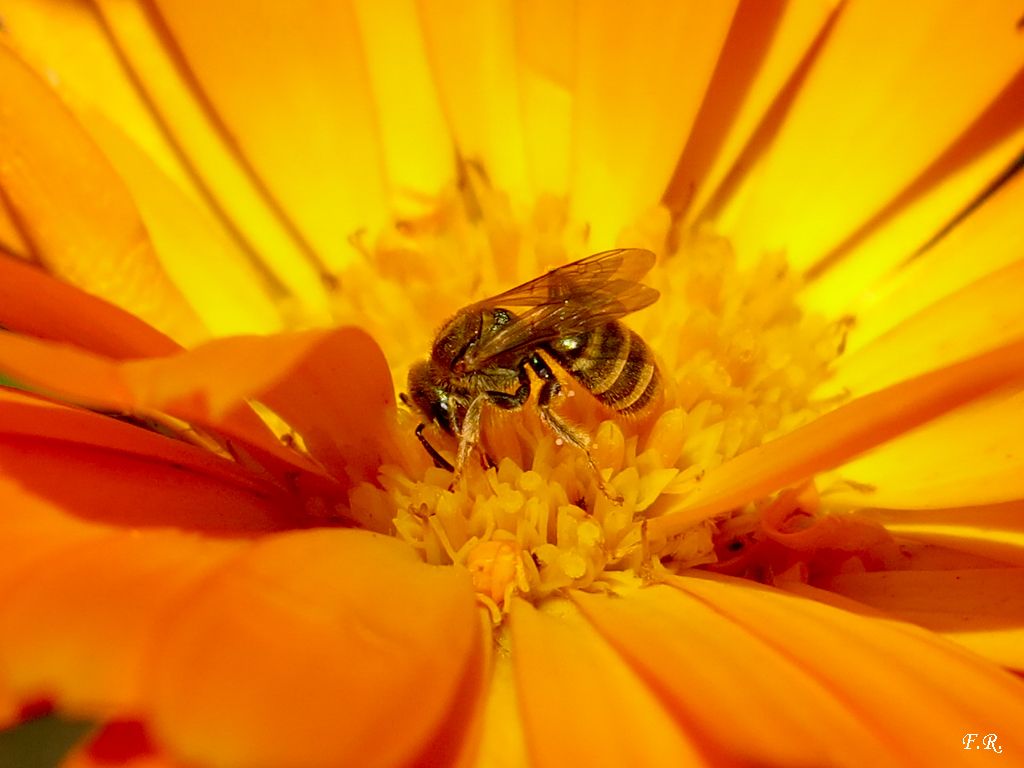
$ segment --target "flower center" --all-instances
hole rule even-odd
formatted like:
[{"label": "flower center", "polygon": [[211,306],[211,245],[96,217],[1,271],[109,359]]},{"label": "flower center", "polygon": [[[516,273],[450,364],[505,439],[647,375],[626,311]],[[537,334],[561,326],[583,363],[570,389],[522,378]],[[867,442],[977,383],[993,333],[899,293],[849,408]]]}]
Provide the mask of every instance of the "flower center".
[{"label": "flower center", "polygon": [[[705,233],[689,233],[669,248],[669,217],[658,209],[623,237],[620,244],[655,250],[660,261],[643,281],[662,292],[658,302],[624,321],[645,340],[655,356],[663,381],[661,396],[640,414],[625,416],[612,411],[563,371],[559,375],[563,393],[554,406],[559,416],[590,438],[589,454],[559,439],[537,414],[536,391],[520,410],[484,409],[479,446],[456,485],[450,472],[435,466],[413,434],[424,416],[400,409],[394,435],[394,461],[382,467],[378,485],[365,484],[352,493],[353,514],[390,522],[392,532],[415,547],[427,563],[464,565],[471,572],[480,597],[498,621],[513,594],[537,601],[566,588],[614,591],[631,583],[697,565],[720,563],[737,555],[727,549],[744,540],[737,533],[757,509],[735,511],[744,524],[705,521],[653,553],[646,538],[644,522],[696,487],[707,470],[812,417],[818,411],[810,396],[839,350],[841,327],[803,313],[795,301],[799,283],[780,257],[768,257],[742,270],[727,240]],[[585,233],[569,226],[563,205],[547,199],[524,217],[495,191],[478,182],[452,196],[432,221],[398,225],[364,247],[367,263],[353,270],[364,291],[347,291],[337,314],[356,316],[385,342],[396,380],[404,383],[410,363],[428,356],[432,330],[461,307],[587,254]],[[429,424],[424,435],[451,460],[456,440]],[[472,264],[465,273],[452,269],[451,264]]]}]

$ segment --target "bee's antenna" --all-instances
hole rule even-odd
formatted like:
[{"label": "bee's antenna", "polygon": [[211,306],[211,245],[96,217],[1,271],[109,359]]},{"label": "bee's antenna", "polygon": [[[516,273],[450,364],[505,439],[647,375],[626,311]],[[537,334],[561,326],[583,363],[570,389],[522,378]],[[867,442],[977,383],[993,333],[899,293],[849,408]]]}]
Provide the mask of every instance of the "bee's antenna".
[{"label": "bee's antenna", "polygon": [[423,434],[426,424],[421,422],[415,430],[415,434],[423,446],[426,451],[431,457],[436,467],[446,470],[450,472],[454,472],[454,466],[449,462],[434,448]]}]

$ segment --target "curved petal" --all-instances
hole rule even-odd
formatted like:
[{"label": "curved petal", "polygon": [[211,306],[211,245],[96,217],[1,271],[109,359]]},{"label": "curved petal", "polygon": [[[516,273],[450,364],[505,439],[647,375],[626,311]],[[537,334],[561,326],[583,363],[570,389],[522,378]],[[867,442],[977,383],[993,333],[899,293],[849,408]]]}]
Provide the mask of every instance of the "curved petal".
[{"label": "curved petal", "polygon": [[747,195],[733,232],[738,251],[749,256],[768,250],[784,250],[795,269],[806,270],[873,216],[954,142],[1015,76],[1022,66],[1019,29],[1020,6],[1011,0],[989,3],[983,7],[952,0],[892,3],[881,0],[846,3],[773,143],[761,172],[751,180]]},{"label": "curved petal", "polygon": [[685,531],[695,523],[762,497],[836,466],[865,451],[959,406],[1024,378],[1024,341],[1017,341],[990,352],[895,385],[850,402],[789,433],[746,452],[708,472],[694,493],[674,505],[662,516],[651,520],[648,527],[651,537],[668,536]]},{"label": "curved petal", "polygon": [[0,525],[4,551],[18,554],[0,567],[0,627],[4,640],[0,647],[0,674],[7,688],[23,702],[43,698],[53,701],[66,712],[92,717],[137,711],[146,688],[140,679],[145,657],[168,612],[202,576],[243,544],[230,541],[210,541],[191,535],[162,530],[137,531],[82,523],[5,478],[0,484],[4,512]]},{"label": "curved petal", "polygon": [[976,724],[998,734],[1008,753],[1017,753],[1024,736],[1024,684],[1008,673],[917,627],[872,616],[863,616],[810,600],[726,577],[674,577],[671,584],[707,603],[712,609],[742,627],[816,679],[883,739],[889,753],[888,763],[917,766],[972,764],[976,754],[964,754],[958,739]]},{"label": "curved petal", "polygon": [[90,139],[47,85],[4,45],[0,43],[0,79],[4,84],[4,108],[0,113],[0,151],[7,159],[0,167],[0,187],[42,262],[54,273],[88,291],[101,296],[143,318],[181,342],[195,341],[206,334],[198,319],[159,265],[150,241],[129,194]]},{"label": "curved petal", "polygon": [[575,219],[590,224],[590,244],[595,250],[615,246],[619,230],[660,200],[682,151],[712,75],[736,7],[736,2],[705,3],[677,0],[670,3],[644,0],[627,4],[585,3],[579,6],[572,168],[570,199]]},{"label": "curved petal", "polygon": [[819,681],[793,660],[713,610],[705,602],[665,585],[646,588],[620,598],[574,593],[573,599],[597,628],[623,655],[680,720],[680,726],[707,744],[713,764],[773,765],[874,764],[886,756],[886,746],[877,732]]},{"label": "curved petal", "polygon": [[355,327],[264,337],[237,337],[218,339],[183,354],[119,364],[81,351],[0,333],[0,368],[28,384],[89,406],[137,414],[166,413],[193,424],[205,426],[261,449],[271,458],[316,474],[316,467],[299,453],[285,449],[251,413],[249,400],[262,401],[288,419],[300,434],[308,434],[311,443],[328,467],[351,479],[362,476],[378,463],[381,450],[379,428],[394,398],[390,374],[381,351],[365,333]]},{"label": "curved petal", "polygon": [[153,722],[157,739],[188,761],[218,765],[286,766],[403,765],[422,751],[447,716],[478,641],[479,624],[468,573],[457,569],[425,566],[405,544],[368,533],[320,530],[265,539],[205,582],[180,609],[154,649],[151,686]]},{"label": "curved petal", "polygon": [[171,354],[181,350],[180,346],[162,333],[124,310],[58,280],[33,266],[0,256],[0,324],[9,330],[55,341],[66,342],[90,351],[118,359]]},{"label": "curved petal", "polygon": [[590,764],[596,754],[609,765],[690,766],[707,764],[698,747],[684,734],[661,703],[634,672],[579,614],[577,609],[566,601],[550,602],[541,610],[519,600],[513,604],[511,619],[511,644],[522,719],[533,765],[543,768]]},{"label": "curved petal", "polygon": [[323,322],[326,318],[327,297],[319,273],[318,259],[292,228],[241,157],[222,124],[209,111],[210,105],[197,90],[197,85],[149,4],[111,0],[95,0],[97,9],[118,52],[129,67],[165,131],[169,134],[214,212],[228,224],[247,253],[255,254],[286,290],[301,301],[303,319],[307,322]]},{"label": "curved petal", "polygon": [[376,120],[356,18],[351,4],[311,0],[253,5],[236,14],[231,2],[194,3],[189,0],[159,0],[154,4],[216,113],[276,201],[330,269],[340,269],[355,256],[348,240],[356,231],[382,225],[388,212]]},{"label": "curved petal", "polygon": [[188,444],[96,414],[54,404],[27,395],[0,389],[0,466],[7,477],[17,481],[22,488],[56,503],[73,516],[125,527],[170,526],[220,535],[248,535],[291,527],[305,523],[298,500],[277,487],[240,469],[235,463]]},{"label": "curved petal", "polygon": [[998,664],[1020,671],[1024,670],[1024,568],[983,568],[966,570],[910,571],[893,571],[839,575],[817,586],[865,604],[892,616],[940,633]]}]

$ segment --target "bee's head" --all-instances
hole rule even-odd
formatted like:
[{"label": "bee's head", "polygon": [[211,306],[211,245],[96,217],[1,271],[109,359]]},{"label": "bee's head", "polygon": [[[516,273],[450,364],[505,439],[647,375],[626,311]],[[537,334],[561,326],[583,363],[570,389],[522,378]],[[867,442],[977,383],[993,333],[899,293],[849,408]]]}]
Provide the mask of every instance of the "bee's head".
[{"label": "bee's head", "polygon": [[448,380],[440,369],[430,361],[423,360],[410,367],[408,378],[409,397],[403,396],[403,402],[410,404],[424,416],[450,434],[456,434],[455,426],[459,417],[459,407],[448,388]]}]

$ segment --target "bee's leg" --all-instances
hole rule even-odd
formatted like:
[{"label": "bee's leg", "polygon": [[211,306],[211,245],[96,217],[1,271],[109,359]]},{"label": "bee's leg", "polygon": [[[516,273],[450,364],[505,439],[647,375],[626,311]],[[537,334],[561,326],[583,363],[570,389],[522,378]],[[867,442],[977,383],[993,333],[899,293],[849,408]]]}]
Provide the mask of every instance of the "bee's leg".
[{"label": "bee's leg", "polygon": [[432,459],[436,467],[450,471],[454,471],[454,467],[436,450],[423,433],[426,426],[424,423],[420,423],[415,430],[415,434],[418,439],[425,450]]},{"label": "bee's leg", "polygon": [[542,420],[562,441],[575,447],[583,452],[591,469],[596,477],[599,489],[606,497],[616,504],[621,504],[624,499],[606,486],[600,470],[589,451],[590,435],[570,425],[555,413],[551,407],[551,401],[561,393],[561,386],[553,372],[544,360],[536,354],[530,357],[530,365],[543,381],[538,397],[538,406]]},{"label": "bee's leg", "polygon": [[459,441],[450,489],[454,489],[458,483],[460,479],[470,453],[479,441],[482,410],[486,395],[479,395],[473,399],[468,407],[462,422],[458,437]]}]

